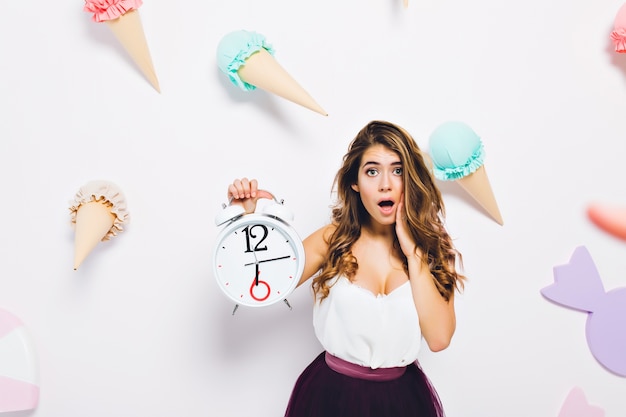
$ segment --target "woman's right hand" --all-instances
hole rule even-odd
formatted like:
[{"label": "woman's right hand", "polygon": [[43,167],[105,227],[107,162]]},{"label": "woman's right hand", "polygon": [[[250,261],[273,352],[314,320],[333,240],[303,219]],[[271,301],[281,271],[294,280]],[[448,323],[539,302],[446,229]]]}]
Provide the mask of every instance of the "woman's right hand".
[{"label": "woman's right hand", "polygon": [[250,180],[244,177],[240,179],[236,179],[229,185],[227,197],[231,203],[240,203],[244,208],[246,213],[251,213],[255,211],[258,198],[267,198],[272,199],[273,197],[270,193],[264,190],[258,190],[258,182],[255,178]]}]

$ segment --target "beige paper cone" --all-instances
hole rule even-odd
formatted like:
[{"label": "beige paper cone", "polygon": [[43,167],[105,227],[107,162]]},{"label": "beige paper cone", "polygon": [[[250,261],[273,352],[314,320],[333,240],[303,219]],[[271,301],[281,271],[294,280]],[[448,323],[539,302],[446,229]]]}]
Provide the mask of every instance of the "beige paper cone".
[{"label": "beige paper cone", "polygon": [[113,225],[116,215],[112,213],[110,208],[105,203],[93,201],[80,206],[76,214],[75,231],[75,246],[74,269],[75,271],[96,246],[107,234]]},{"label": "beige paper cone", "polygon": [[327,117],[328,113],[317,104],[313,99],[286,71],[267,50],[262,48],[247,59],[245,64],[239,68],[238,73],[241,79],[248,83],[257,87],[275,94],[286,99],[323,115]]},{"label": "beige paper cone", "polygon": [[503,225],[503,221],[488,178],[484,165],[483,165],[473,173],[465,177],[456,180],[461,187],[477,201],[493,218],[498,224]]},{"label": "beige paper cone", "polygon": [[403,0],[404,7],[407,8],[408,8],[409,2],[408,0]]},{"label": "beige paper cone", "polygon": [[155,72],[147,43],[138,11],[134,8],[116,19],[106,21],[106,23],[140,69],[148,80],[157,91],[160,92],[160,86]]}]

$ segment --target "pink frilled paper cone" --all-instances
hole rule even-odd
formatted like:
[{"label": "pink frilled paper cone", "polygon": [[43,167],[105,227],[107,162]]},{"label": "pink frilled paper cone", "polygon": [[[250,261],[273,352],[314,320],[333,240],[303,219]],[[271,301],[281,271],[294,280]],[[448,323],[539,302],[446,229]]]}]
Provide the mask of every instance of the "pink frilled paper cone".
[{"label": "pink frilled paper cone", "polygon": [[615,51],[619,53],[626,53],[626,3],[624,3],[618,11],[614,20],[614,28],[611,34],[611,38],[613,42],[615,47]]},{"label": "pink frilled paper cone", "polygon": [[93,13],[92,20],[95,22],[105,22],[154,88],[160,93],[160,86],[155,72],[139,14],[138,9],[142,4],[142,0],[85,0],[84,11]]},{"label": "pink frilled paper cone", "polygon": [[74,271],[78,268],[84,260],[93,250],[97,246],[98,242],[108,240],[123,230],[123,224],[129,220],[129,216],[124,196],[117,186],[107,181],[91,181],[80,188],[70,205],[71,219],[75,229],[75,244]]}]

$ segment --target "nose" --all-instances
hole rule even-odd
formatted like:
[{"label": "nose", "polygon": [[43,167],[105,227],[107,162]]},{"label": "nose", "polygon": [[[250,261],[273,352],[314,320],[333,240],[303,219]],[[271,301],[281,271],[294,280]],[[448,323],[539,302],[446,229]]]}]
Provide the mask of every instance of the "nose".
[{"label": "nose", "polygon": [[391,182],[388,174],[384,173],[380,176],[379,191],[387,191],[391,190]]}]

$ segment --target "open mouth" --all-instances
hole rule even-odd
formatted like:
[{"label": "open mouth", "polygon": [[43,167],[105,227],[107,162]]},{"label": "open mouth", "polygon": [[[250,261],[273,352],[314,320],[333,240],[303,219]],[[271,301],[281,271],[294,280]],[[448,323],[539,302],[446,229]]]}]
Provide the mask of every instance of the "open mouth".
[{"label": "open mouth", "polygon": [[388,213],[392,212],[394,206],[394,202],[391,200],[383,200],[379,202],[378,205],[384,213]]}]

